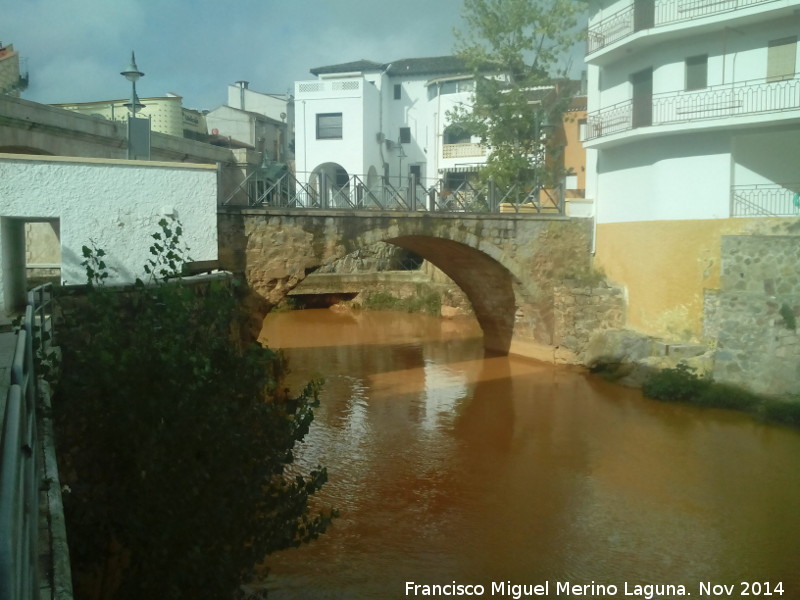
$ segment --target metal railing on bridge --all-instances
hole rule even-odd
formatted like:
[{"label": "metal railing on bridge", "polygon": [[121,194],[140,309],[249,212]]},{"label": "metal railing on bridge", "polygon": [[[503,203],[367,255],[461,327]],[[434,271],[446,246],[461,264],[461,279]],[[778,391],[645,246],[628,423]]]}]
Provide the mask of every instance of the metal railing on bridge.
[{"label": "metal railing on bridge", "polygon": [[518,186],[502,189],[490,182],[484,185],[463,182],[450,190],[440,181],[428,187],[413,174],[396,186],[385,178],[367,184],[365,176],[351,175],[344,181],[337,181],[323,172],[302,178],[288,171],[271,181],[258,180],[258,172],[253,172],[223,201],[222,205],[241,205],[290,209],[313,209],[346,211],[365,210],[408,212],[473,213],[564,214],[564,196],[562,188],[549,189],[538,186],[528,187]]},{"label": "metal railing on bridge", "polygon": [[52,319],[48,315],[52,298],[52,284],[47,284],[30,291],[21,327],[16,334],[16,341],[10,376],[10,387],[2,409],[3,416],[0,443],[0,548],[0,600],[33,600],[39,597],[38,545],[39,527],[39,492],[41,477],[41,459],[37,431],[36,408],[39,390],[34,357],[42,358],[47,356],[53,343]]}]

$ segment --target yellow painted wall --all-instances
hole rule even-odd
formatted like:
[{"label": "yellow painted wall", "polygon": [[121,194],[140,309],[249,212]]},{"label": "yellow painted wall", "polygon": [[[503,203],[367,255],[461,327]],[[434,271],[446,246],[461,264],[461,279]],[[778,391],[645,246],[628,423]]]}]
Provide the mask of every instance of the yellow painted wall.
[{"label": "yellow painted wall", "polygon": [[580,124],[586,120],[587,116],[585,97],[576,99],[569,111],[565,113],[563,121],[564,137],[564,167],[574,173],[578,179],[577,188],[585,191],[586,183],[586,150],[580,138]]},{"label": "yellow painted wall", "polygon": [[602,269],[610,280],[626,288],[628,305],[627,326],[647,334],[665,338],[672,341],[699,341],[702,336],[704,289],[718,290],[720,285],[721,237],[725,235],[757,234],[762,235],[785,235],[800,227],[800,218],[743,218],[734,219],[659,221],[601,224],[597,228],[595,267]]}]

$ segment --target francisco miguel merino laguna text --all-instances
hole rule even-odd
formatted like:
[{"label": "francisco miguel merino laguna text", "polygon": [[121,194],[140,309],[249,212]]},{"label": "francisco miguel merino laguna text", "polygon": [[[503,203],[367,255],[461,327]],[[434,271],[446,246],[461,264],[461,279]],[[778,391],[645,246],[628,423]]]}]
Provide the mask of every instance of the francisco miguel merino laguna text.
[{"label": "francisco miguel merino laguna text", "polygon": [[[493,582],[488,586],[477,584],[462,584],[455,581],[447,584],[419,584],[407,581],[405,585],[405,596],[483,596],[487,593],[492,596],[506,596],[518,600],[525,597],[538,596],[550,596],[551,589],[555,596],[614,596],[620,592],[619,586],[611,584],[598,584],[593,581],[589,584],[579,584],[557,581],[552,585],[549,581],[539,584],[514,584],[510,581],[504,582]],[[648,600],[666,595],[673,596],[688,596],[685,585],[659,584],[633,584],[625,582],[622,589],[623,595]]]}]

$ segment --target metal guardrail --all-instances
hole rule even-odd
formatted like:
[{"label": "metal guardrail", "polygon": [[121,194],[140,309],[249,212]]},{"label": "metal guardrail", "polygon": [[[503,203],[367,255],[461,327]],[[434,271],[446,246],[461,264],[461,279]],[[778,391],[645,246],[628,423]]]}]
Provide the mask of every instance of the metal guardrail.
[{"label": "metal guardrail", "polygon": [[41,476],[41,460],[37,430],[36,407],[38,396],[38,386],[34,355],[45,356],[53,337],[44,334],[46,328],[52,329],[46,314],[52,298],[52,284],[47,284],[31,291],[21,327],[18,331],[11,371],[11,385],[7,396],[0,435],[0,541],[0,600],[35,600],[39,598],[38,550],[39,522],[39,492]]},{"label": "metal guardrail", "polygon": [[[259,193],[247,192],[247,206],[270,207],[301,210],[307,209],[353,211],[358,210],[374,210],[403,212],[476,213],[564,214],[564,199],[563,188],[549,189],[534,187],[513,186],[507,189],[500,189],[491,182],[482,186],[464,182],[453,189],[446,188],[441,180],[428,188],[413,175],[395,185],[385,178],[368,184],[369,178],[353,174],[344,181],[337,182],[324,173],[304,175],[304,181],[288,171],[271,182],[258,182],[255,172],[240,184],[240,190],[263,190]],[[235,196],[231,194],[222,204],[231,204]]]}]

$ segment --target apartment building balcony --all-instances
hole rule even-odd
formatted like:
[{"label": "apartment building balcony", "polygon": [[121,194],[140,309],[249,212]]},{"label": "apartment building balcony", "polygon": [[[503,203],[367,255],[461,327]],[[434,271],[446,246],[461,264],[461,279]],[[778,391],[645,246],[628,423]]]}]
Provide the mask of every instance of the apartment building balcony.
[{"label": "apartment building balcony", "polygon": [[792,15],[800,5],[800,0],[637,0],[630,5],[588,26],[587,61],[597,64],[604,64],[616,59],[620,53],[641,49],[647,46],[685,36],[689,29],[698,34],[709,30],[735,26],[768,18],[780,18]]},{"label": "apartment building balcony", "polygon": [[442,158],[447,159],[453,159],[475,157],[482,157],[486,155],[486,148],[480,144],[476,143],[456,143],[452,144],[443,144],[442,149]]},{"label": "apartment building balcony", "polygon": [[587,115],[586,147],[598,147],[621,142],[634,137],[638,138],[668,133],[672,130],[679,131],[775,122],[800,119],[800,72],[791,78],[778,81],[768,81],[760,79],[717,85],[698,90],[661,93],[640,99],[623,101]]}]

